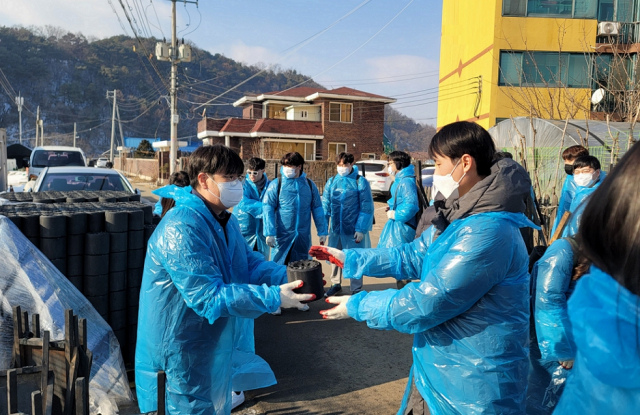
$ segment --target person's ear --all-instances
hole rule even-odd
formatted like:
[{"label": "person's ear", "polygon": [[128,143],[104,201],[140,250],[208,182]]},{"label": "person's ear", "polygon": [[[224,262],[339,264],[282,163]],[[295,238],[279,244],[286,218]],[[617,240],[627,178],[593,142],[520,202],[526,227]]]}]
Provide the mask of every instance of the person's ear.
[{"label": "person's ear", "polygon": [[475,161],[472,156],[468,155],[469,154],[464,154],[461,158],[461,163],[464,173],[466,173],[470,171],[474,166],[475,165]]},{"label": "person's ear", "polygon": [[206,182],[208,177],[206,173],[201,173],[203,172],[199,173],[197,177],[198,181],[199,184],[201,188],[206,190],[207,189]]}]

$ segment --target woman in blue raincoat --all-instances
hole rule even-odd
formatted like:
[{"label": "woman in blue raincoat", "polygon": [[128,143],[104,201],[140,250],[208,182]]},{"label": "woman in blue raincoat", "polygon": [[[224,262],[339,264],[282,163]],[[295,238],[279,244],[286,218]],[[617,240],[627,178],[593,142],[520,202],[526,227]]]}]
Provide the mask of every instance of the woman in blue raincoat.
[{"label": "woman in blue raincoat", "polygon": [[328,235],[327,226],[322,205],[322,201],[315,183],[307,177],[303,171],[304,159],[298,152],[285,154],[281,161],[282,166],[280,177],[270,183],[263,199],[264,234],[268,245],[273,249],[271,259],[278,264],[287,264],[291,262],[309,258],[308,252],[311,246],[311,217],[312,215],[321,244],[325,243]]},{"label": "woman in blue raincoat", "polygon": [[168,197],[163,195],[163,193],[171,193],[175,190],[169,188],[173,185],[180,187],[187,187],[191,183],[187,172],[183,171],[177,171],[172,174],[169,179],[169,185],[163,187],[152,191],[152,193],[159,196],[158,200],[155,204],[153,214],[162,217],[164,213],[173,207],[174,203],[170,200],[162,201]]},{"label": "woman in blue raincoat", "polygon": [[[328,246],[339,249],[356,248],[371,248],[369,233],[373,222],[374,209],[372,193],[368,181],[359,175],[358,168],[354,164],[354,155],[343,152],[336,157],[338,175],[331,178],[326,183],[322,197],[323,209],[328,223],[330,219],[330,230],[328,242]],[[331,286],[325,295],[332,296],[342,291],[341,283],[342,269],[332,264]],[[362,289],[362,279],[351,279],[350,287],[352,295]]]},{"label": "woman in blue raincoat", "polygon": [[394,182],[390,189],[391,197],[387,203],[389,207],[387,212],[388,220],[381,233],[377,247],[380,248],[388,248],[398,246],[403,243],[407,243],[414,240],[417,223],[415,216],[419,210],[419,206],[416,182],[414,169],[411,163],[411,158],[407,153],[399,151],[395,151],[389,154],[389,163],[388,170],[390,175],[395,176]]},{"label": "woman in blue raincoat", "polygon": [[[533,225],[523,214],[532,183],[526,171],[511,159],[502,159],[492,163],[495,147],[489,134],[476,123],[457,122],[444,127],[431,139],[430,152],[436,163],[434,182],[447,201],[444,208],[439,209],[431,227],[412,243],[388,249],[350,249],[343,252],[332,248],[315,247],[311,250],[319,258],[344,265],[344,274],[353,278],[391,275],[398,279],[419,278],[419,282],[409,284],[399,290],[392,289],[370,293],[362,292],[354,296],[330,297],[327,302],[339,305],[322,313],[324,318],[335,319],[351,317],[373,328],[414,334],[413,361],[409,382],[399,414],[418,413],[447,414],[523,414],[525,410],[529,344],[529,289],[528,256],[519,228]],[[450,197],[457,188],[459,199]]]},{"label": "woman in blue raincoat", "polygon": [[589,264],[580,253],[576,240],[572,236],[555,241],[534,266],[531,277],[531,304],[532,312],[530,357],[531,362],[527,395],[527,415],[540,415],[552,413],[561,395],[575,357],[576,351],[567,310],[567,302],[574,290],[577,281],[587,270]]},{"label": "woman in blue raincoat", "polygon": [[301,284],[282,284],[286,277],[286,269],[264,259],[262,255],[250,249],[241,234],[237,220],[226,209],[237,205],[242,196],[242,183],[237,179],[244,169],[241,159],[233,150],[221,145],[198,148],[190,157],[189,174],[193,189],[179,188],[173,194],[176,206],[166,214],[149,241],[140,296],[138,335],[135,363],[137,395],[140,409],[144,413],[157,410],[157,372],[163,370],[166,374],[166,407],[169,414],[229,414],[231,410],[232,357],[237,327],[235,323],[236,318],[256,318],[263,313],[273,311],[280,307],[302,307],[301,301],[312,299],[314,295],[300,295],[292,292]]},{"label": "woman in blue raincoat", "polygon": [[562,154],[562,157],[564,161],[564,168],[567,175],[563,185],[554,223],[552,228],[551,235],[555,234],[555,232],[565,212],[570,211],[571,204],[576,192],[576,184],[574,180],[573,164],[578,157],[589,155],[589,150],[580,145],[575,145],[565,149]]},{"label": "woman in blue raincoat", "polygon": [[579,230],[582,252],[593,264],[589,272],[579,280],[568,304],[568,313],[577,350],[575,362],[563,394],[553,414],[640,414],[640,238],[638,234],[640,227],[640,211],[637,204],[640,199],[640,175],[637,170],[640,163],[640,145],[635,144],[627,153],[593,194],[585,209]]},{"label": "woman in blue raincoat", "polygon": [[248,169],[243,186],[243,198],[239,204],[234,208],[233,215],[237,217],[239,222],[242,234],[250,247],[262,253],[269,260],[269,247],[266,243],[263,231],[263,208],[262,199],[270,182],[265,172],[265,160],[255,157],[248,160]]}]

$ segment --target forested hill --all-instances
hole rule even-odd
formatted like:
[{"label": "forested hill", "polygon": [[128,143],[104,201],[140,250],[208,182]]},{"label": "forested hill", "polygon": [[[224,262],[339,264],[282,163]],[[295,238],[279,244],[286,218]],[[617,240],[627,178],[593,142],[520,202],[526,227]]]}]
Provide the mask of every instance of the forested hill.
[{"label": "forested hill", "polygon": [[[170,63],[157,61],[154,55],[156,39],[141,39],[119,36],[97,40],[49,26],[42,28],[0,27],[0,128],[6,128],[9,142],[18,142],[18,112],[12,97],[20,93],[24,98],[23,119],[23,139],[35,137],[36,109],[38,105],[44,124],[45,145],[67,145],[72,142],[73,122],[77,123],[78,136],[77,143],[89,154],[97,154],[107,149],[110,141],[111,129],[112,100],[106,98],[107,91],[118,90],[117,100],[125,136],[167,138],[169,134],[169,112],[168,96]],[[180,122],[179,137],[194,138],[203,109],[193,110],[201,103],[207,101],[261,71],[263,67],[246,65],[220,55],[210,53],[192,44],[192,62],[179,64],[178,88]],[[206,108],[207,116],[241,116],[241,110],[228,104],[248,93],[257,93],[289,88],[307,81],[304,86],[321,86],[294,70],[274,67],[265,71],[213,103],[220,104]],[[390,122],[384,131],[398,149],[424,150],[432,134],[432,127],[418,124],[391,109],[385,115]]]}]

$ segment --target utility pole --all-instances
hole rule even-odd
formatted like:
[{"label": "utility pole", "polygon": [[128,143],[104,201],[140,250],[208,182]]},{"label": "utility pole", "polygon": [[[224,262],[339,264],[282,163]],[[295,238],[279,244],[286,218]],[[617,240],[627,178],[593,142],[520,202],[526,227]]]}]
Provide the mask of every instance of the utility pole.
[{"label": "utility pole", "polygon": [[73,147],[76,147],[76,124],[74,121],[74,125],[73,140]]},{"label": "utility pole", "polygon": [[18,108],[19,116],[19,142],[22,146],[22,121],[21,117],[22,107],[24,102],[24,98],[23,97],[22,98],[20,93],[19,92],[19,96],[15,98],[15,101]]},{"label": "utility pole", "polygon": [[170,162],[170,174],[173,174],[176,169],[177,157],[177,149],[178,145],[177,140],[177,126],[179,119],[177,112],[177,97],[176,84],[177,72],[178,56],[176,32],[176,0],[172,0],[172,34],[170,56],[171,54],[171,89],[170,93],[171,101],[171,129]]},{"label": "utility pole", "polygon": [[116,107],[116,111],[118,120],[120,134],[121,136],[122,144],[123,148],[125,146],[124,141],[124,137],[122,127],[122,125],[119,112],[119,107]]},{"label": "utility pole", "polygon": [[[110,154],[110,161],[112,164],[114,160],[113,153],[114,148],[115,128],[116,106],[116,102],[117,90],[114,89],[113,94],[113,101],[112,120],[111,133]],[[107,98],[109,98],[109,90],[107,93]]]},{"label": "utility pole", "polygon": [[36,130],[35,143],[35,147],[38,147],[39,143],[38,138],[39,138],[40,124],[40,113],[39,106],[37,107],[36,124]]}]

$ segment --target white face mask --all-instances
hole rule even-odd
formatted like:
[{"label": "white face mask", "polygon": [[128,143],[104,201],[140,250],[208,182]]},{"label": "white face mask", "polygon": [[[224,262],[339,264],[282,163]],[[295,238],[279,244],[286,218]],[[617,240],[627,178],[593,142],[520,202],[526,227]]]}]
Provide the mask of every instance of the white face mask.
[{"label": "white face mask", "polygon": [[577,186],[582,187],[588,187],[594,184],[596,180],[596,176],[597,172],[592,172],[594,173],[584,173],[574,174],[574,180]]},{"label": "white face mask", "polygon": [[295,178],[297,174],[297,168],[287,167],[283,167],[283,172],[286,177],[292,179],[290,178]]},{"label": "white face mask", "polygon": [[338,174],[342,176],[347,176],[350,172],[351,168],[347,167],[338,166],[337,169]]},{"label": "white face mask", "polygon": [[390,165],[388,168],[388,172],[390,176],[395,176],[397,172],[395,169],[394,171]]},{"label": "white face mask", "polygon": [[236,206],[242,200],[243,194],[243,184],[241,180],[236,180],[229,182],[223,182],[219,183],[214,180],[211,176],[207,176],[218,186],[220,197],[211,192],[208,188],[206,189],[211,195],[220,199],[220,201],[227,209]]},{"label": "white face mask", "polygon": [[466,173],[464,173],[462,177],[457,182],[452,178],[452,174],[460,163],[459,160],[450,173],[444,176],[435,174],[433,176],[433,187],[437,189],[447,200],[455,190],[458,189],[460,181],[465,177]]}]

